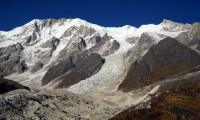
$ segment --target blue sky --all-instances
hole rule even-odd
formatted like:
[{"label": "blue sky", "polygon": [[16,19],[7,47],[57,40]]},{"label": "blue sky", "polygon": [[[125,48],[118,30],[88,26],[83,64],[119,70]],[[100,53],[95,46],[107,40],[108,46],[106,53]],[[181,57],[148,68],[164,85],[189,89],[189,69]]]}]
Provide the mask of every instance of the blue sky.
[{"label": "blue sky", "polygon": [[137,27],[143,24],[148,24],[152,23],[156,24],[160,23],[164,19],[168,19],[176,22],[187,23],[192,23],[196,21],[200,21],[200,0],[0,0],[0,30],[8,31],[14,28],[22,25],[34,19],[63,18],[80,18],[85,20],[89,22],[109,27],[110,26],[116,27],[126,25],[131,25]]}]

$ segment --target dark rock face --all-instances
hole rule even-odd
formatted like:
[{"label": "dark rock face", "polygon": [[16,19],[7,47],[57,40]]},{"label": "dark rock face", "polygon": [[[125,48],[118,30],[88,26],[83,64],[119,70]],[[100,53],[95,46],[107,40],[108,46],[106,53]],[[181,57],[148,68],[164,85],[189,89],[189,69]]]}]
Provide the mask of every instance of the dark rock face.
[{"label": "dark rock face", "polygon": [[22,85],[14,81],[8,80],[0,77],[0,94],[3,94],[8,92],[11,91],[18,89],[25,89],[29,90],[29,88]]},{"label": "dark rock face", "polygon": [[137,42],[140,38],[141,37],[129,37],[131,38],[127,38],[126,41],[131,44],[133,44]]},{"label": "dark rock face", "polygon": [[93,42],[95,39],[96,44],[88,50],[88,54],[95,53],[97,53],[101,55],[102,56],[107,56],[114,53],[116,51],[120,48],[120,44],[115,40],[113,42],[109,41],[113,38],[111,37],[106,34],[101,38],[99,37],[98,36],[94,38],[92,39],[94,39]]},{"label": "dark rock face", "polygon": [[138,60],[134,62],[131,66],[129,71],[125,79],[120,85],[118,89],[124,91],[128,91],[132,90],[137,87],[142,87],[140,86],[151,84],[158,81],[166,79],[171,76],[193,67],[200,65],[200,55],[186,46],[180,43],[176,40],[168,37],[159,42],[157,45],[153,45],[149,50],[143,57],[141,60]]},{"label": "dark rock face", "polygon": [[41,47],[46,48],[52,48],[54,51],[56,49],[60,42],[60,40],[55,37],[52,38],[45,43],[41,45]]},{"label": "dark rock face", "polygon": [[33,73],[39,70],[43,67],[43,64],[41,62],[37,62],[34,66],[33,65],[30,71]]},{"label": "dark rock face", "polygon": [[44,64],[47,64],[51,58],[52,56],[52,52],[53,52],[51,48],[49,49],[48,49],[44,51],[39,51],[37,54],[38,61],[39,61]]},{"label": "dark rock face", "polygon": [[177,40],[186,45],[190,47],[199,43],[200,41],[200,23],[194,23],[191,29],[190,29],[186,32],[184,32],[180,34],[176,37]]},{"label": "dark rock face", "polygon": [[200,95],[199,97],[200,91],[200,83],[199,78],[197,81],[187,82],[182,82],[178,84],[172,88],[163,92],[159,96],[154,98],[150,101],[147,103],[142,103],[144,107],[144,104],[149,104],[149,108],[143,107],[145,108],[135,109],[138,107],[132,107],[128,109],[123,111],[114,117],[109,120],[164,120],[168,119],[173,120],[199,120],[200,118],[200,101],[199,103]]},{"label": "dark rock face", "polygon": [[[76,66],[81,60],[85,59],[86,56],[87,58],[87,51],[85,50],[86,44],[85,40],[83,38],[79,37],[77,38],[75,38],[71,40],[71,43],[70,43],[67,45],[66,46],[59,54],[58,57],[58,61],[60,61],[71,58]],[[79,41],[77,42],[73,42],[74,41]]]},{"label": "dark rock face", "polygon": [[8,61],[7,61],[3,63],[1,63],[0,72],[0,76],[2,77],[6,76],[15,72],[15,70],[13,70],[13,67],[17,67],[15,66],[19,63],[18,62],[17,60],[10,60]]},{"label": "dark rock face", "polygon": [[9,75],[15,72],[16,72],[20,73],[25,71],[27,68],[26,64],[25,64],[24,60],[21,60],[20,57],[20,53],[23,49],[23,46],[21,44],[17,43],[17,44],[6,47],[0,48],[0,75],[1,77]]},{"label": "dark rock face", "polygon": [[58,57],[58,61],[66,60],[67,59],[71,59],[71,60],[76,66],[78,64],[84,59],[88,56],[88,54],[87,50],[80,51],[82,50],[78,49],[78,45],[75,45],[74,48],[73,48],[69,50],[66,46],[66,49],[64,49],[59,53]]},{"label": "dark rock face", "polygon": [[95,44],[101,41],[101,37],[99,36],[93,36],[93,37],[89,39],[87,43],[90,44]]},{"label": "dark rock face", "polygon": [[51,67],[44,76],[42,80],[42,85],[46,85],[47,84],[56,78],[64,74],[70,70],[71,69],[75,67],[75,65],[72,61],[71,59],[66,59],[68,60],[64,60],[59,63],[56,65]]},{"label": "dark rock face", "polygon": [[190,43],[192,45],[193,45],[199,42],[200,40],[200,23],[195,23],[193,26],[192,30],[190,31],[189,32],[189,37],[191,38]]},{"label": "dark rock face", "polygon": [[53,53],[57,48],[60,43],[60,40],[55,37],[53,37],[44,43],[40,45],[40,47],[45,48],[45,49],[41,51],[37,51],[37,54],[36,54],[39,61],[44,64],[48,63],[51,58]]},{"label": "dark rock face", "polygon": [[24,44],[28,46],[35,44],[37,37],[36,33],[34,33],[30,36],[29,36]]},{"label": "dark rock face", "polygon": [[84,39],[83,38],[79,38],[81,39],[78,45],[79,50],[84,50],[85,47],[86,49],[86,43]]},{"label": "dark rock face", "polygon": [[56,88],[66,88],[81,81],[82,80],[83,80],[90,77],[91,76],[95,74],[100,70],[102,66],[105,61],[99,54],[93,53],[90,55],[74,68],[61,77],[57,79],[59,80],[56,81],[59,81],[58,87],[57,85]]},{"label": "dark rock face", "polygon": [[17,65],[16,71],[17,69],[18,73],[21,73],[27,70],[28,69],[26,64],[24,60],[21,60]]},{"label": "dark rock face", "polygon": [[189,45],[190,44],[188,40],[190,39],[188,34],[188,30],[187,32],[183,32],[178,35],[175,39],[176,39],[183,44],[187,45],[188,47]]},{"label": "dark rock face", "polygon": [[196,49],[200,51],[200,40],[196,48]]},{"label": "dark rock face", "polygon": [[107,56],[111,54],[115,53],[115,51],[117,51],[120,47],[120,45],[115,39],[112,43],[111,47],[102,54],[102,56]]},{"label": "dark rock face", "polygon": [[[101,38],[101,40],[100,41],[96,43],[93,47],[88,50],[89,55],[90,54],[93,53],[104,54],[100,51],[104,51],[108,48],[109,48],[110,44],[110,39],[113,37],[111,37],[106,34]],[[103,47],[103,50],[102,49]]]},{"label": "dark rock face", "polygon": [[5,47],[1,48],[0,49],[0,56],[5,55],[9,55],[10,57],[10,54],[18,52],[16,53],[18,53],[22,51],[23,50],[23,46],[19,43],[17,43],[17,44]]},{"label": "dark rock face", "polygon": [[41,45],[41,47],[46,48],[50,48],[51,49],[51,53],[49,54],[53,55],[52,54],[56,49],[60,42],[60,40],[55,37],[52,38],[45,43]]},{"label": "dark rock face", "polygon": [[143,34],[142,32],[142,34],[135,46],[136,47],[134,47],[129,50],[128,51],[125,55],[126,60],[127,58],[127,64],[128,62],[130,67],[131,65],[135,60],[140,59],[144,56],[145,53],[149,50],[152,45],[156,44],[156,43],[155,39],[150,36],[152,35],[148,35],[150,34],[144,32]]}]

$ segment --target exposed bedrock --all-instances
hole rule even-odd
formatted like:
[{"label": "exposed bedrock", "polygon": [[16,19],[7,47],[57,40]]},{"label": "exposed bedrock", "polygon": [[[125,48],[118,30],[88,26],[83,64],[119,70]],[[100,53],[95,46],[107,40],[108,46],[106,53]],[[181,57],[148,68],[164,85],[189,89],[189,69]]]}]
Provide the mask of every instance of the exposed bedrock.
[{"label": "exposed bedrock", "polygon": [[200,65],[200,55],[191,49],[184,45],[180,43],[176,40],[172,38],[167,37],[161,41],[156,45],[153,45],[149,50],[142,58],[141,60],[137,60],[132,64],[128,73],[126,77],[120,85],[118,89],[120,90],[127,91],[133,90],[135,88],[140,87],[144,85],[148,85],[168,78],[171,76],[181,72],[182,71],[187,70],[198,65]]}]

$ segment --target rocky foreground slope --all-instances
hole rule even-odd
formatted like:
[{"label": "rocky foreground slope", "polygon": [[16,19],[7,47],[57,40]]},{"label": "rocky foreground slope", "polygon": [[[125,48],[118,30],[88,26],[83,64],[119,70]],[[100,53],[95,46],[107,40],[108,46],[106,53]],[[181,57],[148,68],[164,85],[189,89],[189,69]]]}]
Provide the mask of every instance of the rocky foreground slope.
[{"label": "rocky foreground slope", "polygon": [[114,108],[99,100],[88,96],[72,94],[72,93],[62,90],[36,90],[30,89],[27,87],[25,87],[16,82],[10,80],[6,80],[1,78],[0,85],[0,119],[3,120],[13,120],[11,119],[20,120],[53,120],[57,119],[62,120],[68,120],[72,119],[79,120],[99,119],[99,120],[103,119],[107,119],[111,117],[117,113],[118,109]]},{"label": "rocky foreground slope", "polygon": [[184,81],[181,83],[175,85],[171,88],[161,93],[157,96],[153,96],[152,100],[134,107],[129,108],[118,114],[110,120],[199,120],[200,118],[200,101],[199,103],[200,95],[200,79],[196,80],[198,81],[189,80],[191,81]]}]

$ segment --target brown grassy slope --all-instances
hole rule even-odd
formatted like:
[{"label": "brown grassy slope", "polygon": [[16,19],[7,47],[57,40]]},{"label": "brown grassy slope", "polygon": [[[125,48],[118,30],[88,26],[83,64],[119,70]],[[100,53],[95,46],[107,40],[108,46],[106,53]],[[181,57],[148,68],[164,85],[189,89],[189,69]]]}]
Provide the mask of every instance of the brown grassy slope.
[{"label": "brown grassy slope", "polygon": [[130,108],[120,113],[110,120],[200,120],[200,81],[196,82],[187,82],[180,85],[159,95],[159,96],[151,100],[151,108],[148,109],[146,108],[139,109],[135,110],[134,108]]}]

